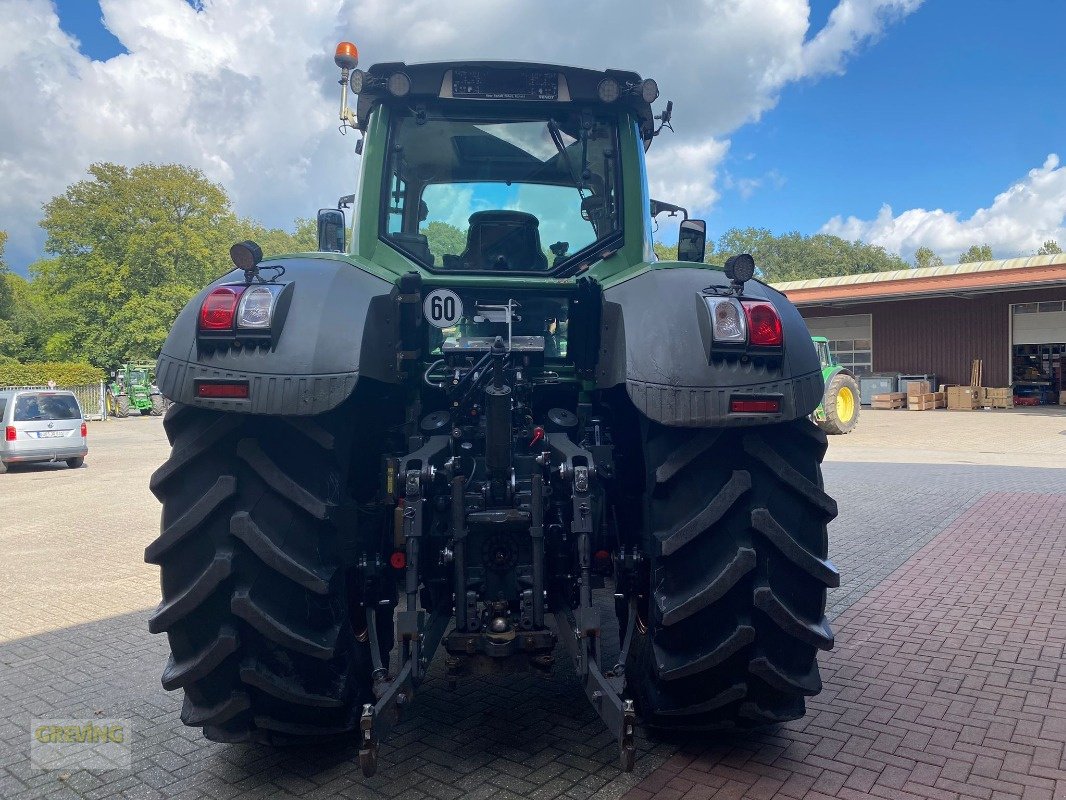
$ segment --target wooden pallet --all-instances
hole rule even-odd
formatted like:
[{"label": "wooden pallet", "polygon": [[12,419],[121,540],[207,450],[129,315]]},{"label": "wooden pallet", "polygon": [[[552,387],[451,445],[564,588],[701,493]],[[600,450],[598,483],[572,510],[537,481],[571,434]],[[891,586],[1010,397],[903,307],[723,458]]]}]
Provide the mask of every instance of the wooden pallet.
[{"label": "wooden pallet", "polygon": [[984,387],[982,391],[981,399],[980,403],[982,407],[989,408],[1014,408],[1012,391],[1009,387],[1001,388]]},{"label": "wooden pallet", "polygon": [[926,393],[922,394],[912,394],[907,397],[907,406],[908,410],[921,411],[932,410],[938,407],[935,393]]},{"label": "wooden pallet", "polygon": [[892,393],[885,393],[871,396],[871,407],[874,409],[901,409],[906,407],[907,399],[907,394],[902,392],[896,392]]}]

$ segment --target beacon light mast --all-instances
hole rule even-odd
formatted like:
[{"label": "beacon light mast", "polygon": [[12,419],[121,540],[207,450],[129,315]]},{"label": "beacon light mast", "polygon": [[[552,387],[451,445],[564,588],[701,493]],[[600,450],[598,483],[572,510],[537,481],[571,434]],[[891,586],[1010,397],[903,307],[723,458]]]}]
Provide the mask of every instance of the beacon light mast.
[{"label": "beacon light mast", "polygon": [[343,41],[337,45],[335,53],[335,63],[341,70],[341,77],[339,81],[342,88],[339,118],[342,124],[341,129],[343,133],[345,127],[356,127],[357,121],[356,117],[348,105],[348,96],[350,73],[358,67],[358,50],[354,43]]}]

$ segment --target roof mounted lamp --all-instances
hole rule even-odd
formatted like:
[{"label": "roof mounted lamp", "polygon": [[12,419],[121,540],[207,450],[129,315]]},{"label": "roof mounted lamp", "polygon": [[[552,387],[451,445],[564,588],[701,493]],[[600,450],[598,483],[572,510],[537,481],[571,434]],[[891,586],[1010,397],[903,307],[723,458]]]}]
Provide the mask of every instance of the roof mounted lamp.
[{"label": "roof mounted lamp", "polygon": [[233,244],[230,249],[231,260],[238,269],[244,271],[246,282],[250,284],[255,280],[259,272],[259,264],[263,258],[263,252],[259,245],[253,241],[247,240]]},{"label": "roof mounted lamp", "polygon": [[[339,81],[342,88],[341,101],[339,116],[341,123],[340,129],[343,134],[347,127],[357,127],[357,120],[355,115],[348,105],[349,82],[355,77],[354,71],[359,73],[359,79],[353,83],[352,88],[355,92],[362,88],[362,73],[356,69],[358,65],[358,51],[354,43],[342,41],[337,46],[334,57],[335,63],[341,70],[341,77]],[[358,89],[354,86],[358,83]]]},{"label": "roof mounted lamp", "polygon": [[756,265],[753,256],[747,253],[743,253],[730,257],[725,263],[724,268],[726,276],[730,278],[734,290],[738,295],[742,293],[744,283],[754,277]]}]

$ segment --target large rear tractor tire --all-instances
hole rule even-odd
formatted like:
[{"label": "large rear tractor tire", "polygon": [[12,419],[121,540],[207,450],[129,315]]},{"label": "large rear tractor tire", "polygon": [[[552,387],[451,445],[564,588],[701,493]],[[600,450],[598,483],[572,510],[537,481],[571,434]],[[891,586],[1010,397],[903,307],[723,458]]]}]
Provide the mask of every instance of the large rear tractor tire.
[{"label": "large rear tractor tire", "polygon": [[151,416],[162,416],[165,410],[165,404],[162,395],[157,394],[151,396],[151,407],[149,412]]},{"label": "large rear tractor tire", "polygon": [[[362,703],[372,702],[369,644],[364,624],[353,631],[344,547],[355,530],[354,509],[347,492],[350,445],[336,412],[313,418],[256,417],[219,413],[173,404],[163,422],[173,448],[170,457],[152,476],[151,489],[163,503],[161,535],[146,548],[145,560],[161,567],[162,601],[148,621],[151,633],[167,633],[172,653],[161,680],[165,690],[185,689],[181,719],[187,726],[202,727],[207,739],[224,742],[251,741],[279,744],[356,731]],[[366,618],[359,608],[354,619]]]},{"label": "large rear tractor tire", "polygon": [[823,404],[826,419],[818,421],[819,427],[828,434],[846,434],[854,430],[858,422],[860,405],[860,392],[858,384],[852,376],[839,371],[830,381],[826,388]]},{"label": "large rear tractor tire", "polygon": [[125,395],[120,395],[115,398],[115,409],[114,416],[121,418],[125,418],[129,416],[130,406],[129,396]]},{"label": "large rear tractor tire", "polygon": [[758,428],[697,431],[650,425],[646,441],[647,513],[651,535],[651,597],[637,621],[635,638],[626,675],[648,729],[662,734],[756,727],[802,717],[805,698],[821,691],[816,652],[832,648],[834,639],[824,614],[827,587],[839,586],[839,574],[827,558],[827,522],[836,515],[836,503],[823,491],[820,464],[827,445],[826,436],[807,419]]}]

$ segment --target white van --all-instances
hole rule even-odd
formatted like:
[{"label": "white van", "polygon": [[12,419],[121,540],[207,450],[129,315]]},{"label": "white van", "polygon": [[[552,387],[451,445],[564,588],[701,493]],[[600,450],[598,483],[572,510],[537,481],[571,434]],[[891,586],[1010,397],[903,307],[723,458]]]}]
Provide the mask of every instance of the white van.
[{"label": "white van", "polygon": [[60,390],[11,389],[0,391],[0,465],[0,473],[6,472],[8,465],[15,463],[65,461],[70,468],[82,467],[87,451],[87,427],[78,400],[72,392]]}]

